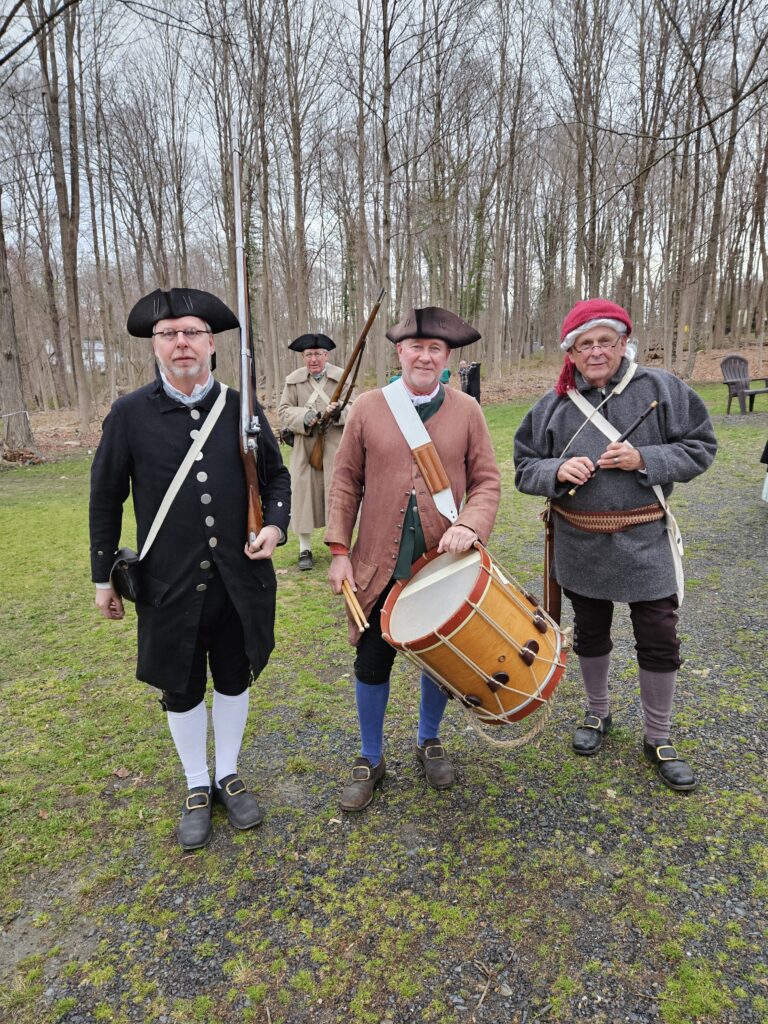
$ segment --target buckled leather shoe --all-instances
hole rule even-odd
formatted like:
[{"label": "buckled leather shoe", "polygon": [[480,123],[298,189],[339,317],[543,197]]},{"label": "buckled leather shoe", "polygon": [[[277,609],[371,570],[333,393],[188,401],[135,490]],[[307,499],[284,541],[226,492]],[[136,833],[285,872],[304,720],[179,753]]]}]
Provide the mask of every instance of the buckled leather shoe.
[{"label": "buckled leather shoe", "polygon": [[298,563],[299,569],[303,571],[313,569],[314,563],[312,553],[310,550],[305,550],[300,552]]},{"label": "buckled leather shoe", "polygon": [[455,781],[455,771],[445,752],[444,748],[438,739],[425,740],[424,747],[415,746],[415,754],[422,766],[427,781],[430,786],[438,790],[443,790],[451,787]]},{"label": "buckled leather shoe", "polygon": [[584,756],[591,756],[597,753],[601,748],[604,736],[609,732],[612,722],[610,713],[603,718],[588,712],[585,717],[583,724],[575,729],[572,738],[572,748],[578,754]]},{"label": "buckled leather shoe", "polygon": [[690,791],[696,787],[697,781],[693,770],[685,760],[679,757],[675,748],[668,738],[657,745],[650,742],[644,737],[643,745],[645,755],[651,763],[657,766],[659,775],[664,783],[670,788],[677,791]]},{"label": "buckled leather shoe", "polygon": [[211,818],[211,800],[209,787],[194,787],[188,791],[182,810],[182,816],[177,829],[177,838],[183,850],[187,851],[201,848],[208,844],[212,835]]},{"label": "buckled leather shoe", "polygon": [[353,812],[361,811],[369,805],[373,798],[374,790],[382,784],[386,774],[385,759],[382,757],[378,765],[372,767],[368,759],[361,756],[355,760],[350,777],[343,789],[340,801],[340,806],[342,810]]},{"label": "buckled leather shoe", "polygon": [[213,789],[214,799],[225,807],[230,824],[237,829],[246,830],[256,826],[262,821],[263,813],[253,794],[249,792],[243,780],[236,774],[231,774],[221,779]]}]

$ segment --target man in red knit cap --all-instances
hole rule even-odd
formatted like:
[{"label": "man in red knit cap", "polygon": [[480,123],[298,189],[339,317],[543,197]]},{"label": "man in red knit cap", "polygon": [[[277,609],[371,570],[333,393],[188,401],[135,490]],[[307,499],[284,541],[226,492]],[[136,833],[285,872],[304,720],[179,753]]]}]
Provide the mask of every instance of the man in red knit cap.
[{"label": "man in red knit cap", "polygon": [[551,573],[574,607],[574,645],[586,690],[587,714],[571,738],[574,752],[587,756],[597,754],[612,723],[609,699],[611,628],[614,602],[628,603],[635,637],[644,723],[644,751],[665,784],[676,791],[695,788],[695,774],[670,741],[672,707],[680,658],[676,621],[683,588],[680,533],[666,503],[675,482],[685,482],[705,471],[715,457],[716,441],[709,417],[701,398],[673,374],[636,365],[631,340],[633,325],[627,310],[603,298],[578,302],[564,319],[560,339],[566,357],[558,382],[527,414],[515,437],[516,485],[522,492],[547,496],[553,514],[554,544]]}]

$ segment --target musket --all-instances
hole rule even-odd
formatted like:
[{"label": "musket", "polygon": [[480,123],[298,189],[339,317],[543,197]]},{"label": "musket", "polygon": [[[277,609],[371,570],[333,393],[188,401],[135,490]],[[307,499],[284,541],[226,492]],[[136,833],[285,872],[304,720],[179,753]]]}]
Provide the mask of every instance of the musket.
[{"label": "musket", "polygon": [[[340,413],[349,401],[356,382],[358,372],[368,334],[379,311],[385,295],[385,288],[380,291],[334,391],[329,404],[338,402],[350,373],[354,366],[355,374],[338,412]],[[317,433],[309,460],[312,467],[319,470],[323,469],[323,457],[324,437],[333,414],[329,415],[325,409],[317,422]]]},{"label": "musket", "polygon": [[243,229],[241,201],[239,140],[233,119],[231,126],[234,219],[235,223],[235,247],[238,317],[240,324],[240,453],[245,473],[247,493],[247,538],[249,543],[253,543],[263,526],[263,515],[259,490],[257,464],[260,427],[259,420],[254,410],[255,372],[254,344],[247,289],[247,269],[243,238]]},{"label": "musket", "polygon": [[550,572],[554,559],[554,528],[553,513],[548,501],[541,517],[545,525],[544,566],[544,609],[559,626],[561,620],[562,590],[560,585]]},{"label": "musket", "polygon": [[[649,414],[657,408],[659,404],[658,400],[653,400],[646,410],[641,414],[637,418],[626,430],[617,437],[614,443],[624,442],[639,426]],[[579,488],[585,484],[576,485],[568,491],[568,496],[574,496]],[[593,474],[585,483],[589,482],[599,470],[600,466],[597,466]]]}]

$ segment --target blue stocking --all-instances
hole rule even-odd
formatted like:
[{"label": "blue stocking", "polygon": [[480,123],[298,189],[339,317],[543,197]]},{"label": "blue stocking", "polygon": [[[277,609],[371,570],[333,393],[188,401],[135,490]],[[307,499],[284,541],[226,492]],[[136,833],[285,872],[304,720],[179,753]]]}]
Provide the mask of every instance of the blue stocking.
[{"label": "blue stocking", "polygon": [[384,718],[389,696],[390,688],[389,680],[379,684],[365,684],[356,679],[356,700],[361,739],[361,755],[369,760],[372,767],[377,766],[382,757],[383,747],[383,730]]},{"label": "blue stocking", "polygon": [[418,736],[418,745],[422,747],[427,739],[439,739],[439,728],[448,699],[447,695],[426,673],[421,674],[421,693]]}]

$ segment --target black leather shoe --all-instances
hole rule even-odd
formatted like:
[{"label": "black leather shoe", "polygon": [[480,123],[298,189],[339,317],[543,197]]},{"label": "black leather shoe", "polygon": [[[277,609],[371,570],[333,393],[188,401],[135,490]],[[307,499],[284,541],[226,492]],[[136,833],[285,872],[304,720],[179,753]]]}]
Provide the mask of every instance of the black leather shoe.
[{"label": "black leather shoe", "polygon": [[312,553],[310,550],[305,550],[300,552],[298,564],[300,570],[309,570],[313,569],[314,565]]},{"label": "black leather shoe", "polygon": [[651,743],[644,737],[643,745],[645,755],[651,763],[657,766],[659,775],[664,783],[670,788],[677,791],[689,791],[695,789],[697,782],[694,773],[689,764],[679,757],[675,748],[668,739],[658,744]]},{"label": "black leather shoe", "polygon": [[213,793],[214,799],[225,807],[230,824],[237,829],[246,830],[254,827],[262,821],[263,813],[253,794],[249,792],[243,780],[236,774],[231,774],[221,779],[217,785],[213,787]]},{"label": "black leather shoe", "polygon": [[188,850],[200,849],[209,843],[212,834],[211,821],[211,800],[209,787],[194,787],[188,791],[182,810],[182,816],[177,829],[177,836],[182,849]]},{"label": "black leather shoe", "polygon": [[591,756],[597,753],[601,748],[604,736],[609,732],[612,722],[612,718],[610,714],[602,718],[588,712],[585,717],[583,724],[575,729],[572,738],[572,749],[581,756]]},{"label": "black leather shoe", "polygon": [[455,774],[453,766],[447,756],[443,746],[438,739],[425,740],[424,747],[415,746],[415,754],[422,766],[427,781],[432,788],[442,790],[450,788],[455,783]]},{"label": "black leather shoe", "polygon": [[386,772],[385,760],[383,756],[376,767],[372,767],[368,759],[361,756],[355,760],[350,777],[343,789],[340,801],[341,810],[352,812],[361,811],[371,803],[375,789],[382,785]]}]

